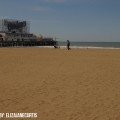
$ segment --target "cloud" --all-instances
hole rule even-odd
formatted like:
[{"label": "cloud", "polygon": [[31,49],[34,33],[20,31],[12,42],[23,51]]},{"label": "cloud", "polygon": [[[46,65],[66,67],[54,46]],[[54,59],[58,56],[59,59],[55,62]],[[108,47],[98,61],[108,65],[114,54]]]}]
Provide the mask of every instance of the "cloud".
[{"label": "cloud", "polygon": [[49,23],[47,24],[51,23],[49,24],[55,24],[56,23],[57,24],[62,22],[58,20],[46,20],[48,19],[40,20],[35,19],[37,20],[33,19],[32,19],[28,21],[31,21],[29,22],[36,23]]},{"label": "cloud", "polygon": [[0,16],[0,19],[7,19],[11,17],[8,16]]},{"label": "cloud", "polygon": [[32,11],[39,12],[45,12],[50,11],[50,8],[49,7],[37,6],[35,7],[34,8],[33,6]]},{"label": "cloud", "polygon": [[68,1],[66,0],[45,0],[45,2],[58,3],[63,3]]}]

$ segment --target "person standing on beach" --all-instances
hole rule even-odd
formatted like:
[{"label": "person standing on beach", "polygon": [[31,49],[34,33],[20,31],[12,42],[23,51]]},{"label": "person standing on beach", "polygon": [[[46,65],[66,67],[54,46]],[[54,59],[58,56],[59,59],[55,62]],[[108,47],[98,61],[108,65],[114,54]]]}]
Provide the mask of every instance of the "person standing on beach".
[{"label": "person standing on beach", "polygon": [[71,41],[67,40],[67,49],[70,50],[70,42]]}]

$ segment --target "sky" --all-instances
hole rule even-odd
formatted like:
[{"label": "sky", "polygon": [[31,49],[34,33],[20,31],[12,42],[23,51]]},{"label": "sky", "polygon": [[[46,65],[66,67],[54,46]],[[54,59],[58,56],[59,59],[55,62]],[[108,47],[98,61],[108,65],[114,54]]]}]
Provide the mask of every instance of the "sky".
[{"label": "sky", "polygon": [[6,18],[13,19],[28,20],[30,23],[30,32],[38,35],[40,34],[46,37],[51,37],[55,38],[55,36],[58,41],[65,41],[68,39],[71,41],[93,42],[120,42],[120,0],[0,0],[0,17],[1,19]]}]

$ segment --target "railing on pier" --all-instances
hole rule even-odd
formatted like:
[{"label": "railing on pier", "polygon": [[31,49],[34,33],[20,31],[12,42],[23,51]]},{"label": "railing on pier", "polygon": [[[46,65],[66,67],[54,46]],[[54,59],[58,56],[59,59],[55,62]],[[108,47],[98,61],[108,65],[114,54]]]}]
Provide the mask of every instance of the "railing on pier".
[{"label": "railing on pier", "polygon": [[8,47],[21,46],[56,46],[57,44],[57,42],[55,41],[6,41],[0,40],[0,47]]}]

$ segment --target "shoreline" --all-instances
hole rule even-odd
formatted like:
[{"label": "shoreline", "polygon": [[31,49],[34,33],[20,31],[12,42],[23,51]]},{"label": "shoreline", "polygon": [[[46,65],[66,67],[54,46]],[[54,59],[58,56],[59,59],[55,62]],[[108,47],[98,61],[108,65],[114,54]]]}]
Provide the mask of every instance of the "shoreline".
[{"label": "shoreline", "polygon": [[[0,49],[3,48],[46,48],[59,49],[66,49],[66,46],[59,46],[58,48],[54,48],[54,46],[16,46],[12,47],[0,47]],[[120,48],[116,47],[94,47],[80,46],[70,46],[71,49],[114,49],[112,50],[116,49],[120,49]]]}]

